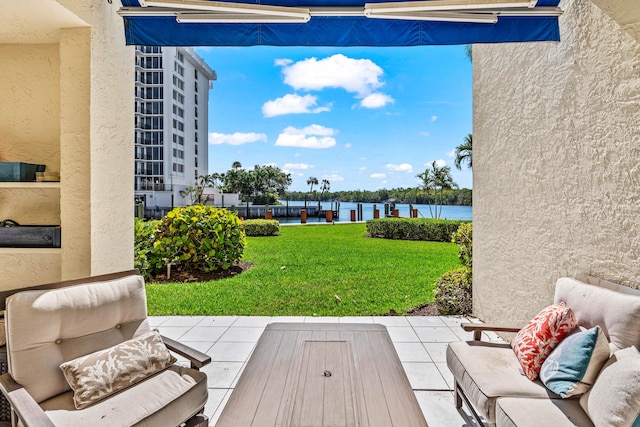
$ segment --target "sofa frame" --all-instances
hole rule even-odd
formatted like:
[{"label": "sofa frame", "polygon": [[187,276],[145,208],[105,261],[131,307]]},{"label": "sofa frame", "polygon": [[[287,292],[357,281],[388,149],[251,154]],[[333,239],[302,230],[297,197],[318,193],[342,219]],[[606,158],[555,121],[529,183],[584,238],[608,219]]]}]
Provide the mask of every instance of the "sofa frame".
[{"label": "sofa frame", "polygon": [[[42,409],[23,387],[14,380],[8,372],[0,376],[0,390],[11,406],[12,418],[12,425],[16,425],[18,418],[25,427],[31,426],[44,427],[54,427],[53,422],[47,417]],[[139,271],[135,269],[125,271],[76,279],[50,283],[15,289],[0,292],[0,310],[6,310],[6,298],[22,291],[59,289],[71,286],[118,279],[133,275],[139,275]],[[164,343],[169,350],[187,359],[192,369],[198,370],[211,362],[211,357],[205,354],[168,337],[161,336]],[[184,423],[179,427],[203,427],[208,426],[208,418],[204,414],[204,406],[198,413]],[[7,352],[4,346],[2,351]]]},{"label": "sofa frame", "polygon": [[[494,324],[474,323],[462,323],[461,326],[464,331],[473,333],[473,342],[483,346],[482,335],[485,332],[516,334],[525,325],[518,327]],[[491,426],[476,409],[471,399],[454,376],[454,402],[456,408],[461,409],[464,404],[477,423],[482,426]],[[591,276],[580,274],[575,279],[586,284],[608,289],[619,293],[637,296],[640,296],[640,289],[635,289],[612,282]]]}]

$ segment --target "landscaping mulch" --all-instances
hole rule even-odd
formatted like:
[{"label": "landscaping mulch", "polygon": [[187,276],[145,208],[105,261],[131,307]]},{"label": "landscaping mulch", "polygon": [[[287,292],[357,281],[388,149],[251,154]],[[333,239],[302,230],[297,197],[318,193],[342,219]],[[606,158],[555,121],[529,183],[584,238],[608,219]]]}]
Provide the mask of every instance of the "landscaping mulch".
[{"label": "landscaping mulch", "polygon": [[185,270],[178,267],[172,267],[170,278],[167,278],[166,273],[162,273],[155,276],[151,281],[159,283],[166,282],[178,282],[182,283],[195,282],[204,282],[214,280],[218,280],[235,276],[253,267],[253,264],[241,261],[232,266],[229,270],[222,270],[207,272],[192,270]]}]

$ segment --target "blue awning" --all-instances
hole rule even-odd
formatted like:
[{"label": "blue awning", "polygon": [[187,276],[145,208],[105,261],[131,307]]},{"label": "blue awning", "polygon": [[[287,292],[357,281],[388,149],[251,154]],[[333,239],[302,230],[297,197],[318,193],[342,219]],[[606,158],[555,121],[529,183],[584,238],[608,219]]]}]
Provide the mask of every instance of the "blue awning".
[{"label": "blue awning", "polygon": [[[558,16],[501,16],[496,23],[449,22],[385,19],[372,19],[362,16],[314,16],[306,23],[178,23],[175,16],[156,16],[130,15],[123,13],[126,41],[127,45],[190,46],[255,46],[259,45],[278,46],[406,46],[545,41],[560,41]],[[258,3],[264,5],[299,7],[363,7],[364,0],[269,0]],[[536,7],[557,7],[560,0],[539,0]],[[122,0],[123,8],[136,8],[140,6],[137,0]],[[256,4],[249,1],[242,2]]]}]

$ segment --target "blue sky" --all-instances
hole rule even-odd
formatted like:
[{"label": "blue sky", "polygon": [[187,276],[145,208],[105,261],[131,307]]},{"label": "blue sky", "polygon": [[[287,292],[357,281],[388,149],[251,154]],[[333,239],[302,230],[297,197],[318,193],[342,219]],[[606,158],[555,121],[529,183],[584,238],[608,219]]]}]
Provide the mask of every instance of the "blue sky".
[{"label": "blue sky", "polygon": [[219,76],[210,92],[209,107],[209,173],[227,171],[234,161],[240,161],[246,170],[258,165],[272,164],[292,174],[293,182],[289,190],[308,191],[307,179],[311,176],[331,181],[331,190],[372,190],[383,188],[416,187],[420,181],[415,176],[434,160],[452,167],[452,176],[460,187],[472,188],[471,171],[466,168],[459,172],[453,165],[453,151],[472,130],[471,64],[465,53],[464,46],[426,46],[398,48],[225,47],[195,49]]}]

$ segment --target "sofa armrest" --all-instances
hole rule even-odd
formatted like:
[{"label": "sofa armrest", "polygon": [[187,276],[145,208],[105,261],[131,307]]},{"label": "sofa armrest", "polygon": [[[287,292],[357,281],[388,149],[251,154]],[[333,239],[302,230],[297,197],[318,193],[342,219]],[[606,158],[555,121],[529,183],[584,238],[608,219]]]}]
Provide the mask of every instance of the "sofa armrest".
[{"label": "sofa armrest", "polygon": [[191,368],[198,370],[211,362],[211,357],[203,353],[170,338],[163,336],[161,336],[164,343],[170,351],[172,351],[190,360]]},{"label": "sofa armrest", "polygon": [[13,409],[25,427],[33,426],[36,427],[55,427],[52,421],[46,415],[42,409],[21,385],[14,380],[8,372],[0,376],[0,389],[11,405]]},{"label": "sofa armrest", "polygon": [[481,341],[481,335],[483,331],[506,332],[517,333],[521,328],[516,327],[512,327],[500,325],[496,325],[480,323],[461,323],[461,326],[465,331],[474,333],[474,341]]}]

